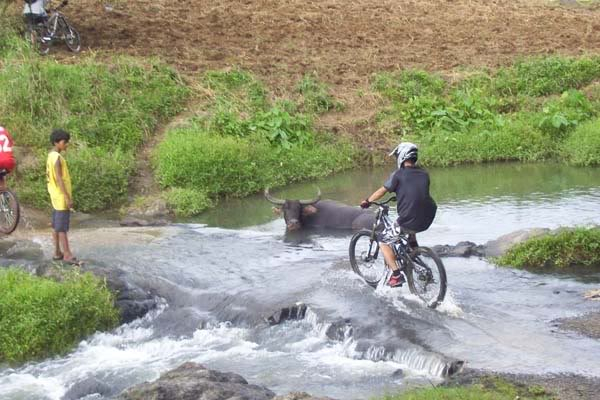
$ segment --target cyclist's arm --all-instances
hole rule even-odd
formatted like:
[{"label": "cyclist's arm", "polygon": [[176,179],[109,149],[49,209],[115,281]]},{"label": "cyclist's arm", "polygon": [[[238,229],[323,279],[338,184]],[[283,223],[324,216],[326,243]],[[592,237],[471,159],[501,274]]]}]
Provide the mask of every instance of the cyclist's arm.
[{"label": "cyclist's arm", "polygon": [[384,186],[382,186],[367,198],[366,200],[369,202],[377,201],[378,200],[385,195],[388,191],[388,189]]}]

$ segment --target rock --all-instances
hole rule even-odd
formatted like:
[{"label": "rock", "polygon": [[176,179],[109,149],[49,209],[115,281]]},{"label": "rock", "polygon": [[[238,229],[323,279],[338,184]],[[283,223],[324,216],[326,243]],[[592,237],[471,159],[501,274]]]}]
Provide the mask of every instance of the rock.
[{"label": "rock", "polygon": [[343,341],[353,335],[353,328],[350,319],[339,320],[334,322],[330,324],[326,331],[326,336],[332,340]]},{"label": "rock", "polygon": [[97,394],[103,397],[108,397],[115,394],[112,389],[111,386],[100,380],[94,377],[90,377],[85,379],[74,384],[64,395],[60,400],[78,400],[87,396]]},{"label": "rock", "polygon": [[16,241],[2,241],[2,246],[0,246],[0,254],[7,258],[16,259],[33,260],[31,261],[40,260],[43,258],[43,253],[41,245],[32,241],[28,240],[20,240]]},{"label": "rock", "polygon": [[600,339],[600,312],[591,312],[580,316],[571,318],[563,318],[552,321],[561,329],[574,331],[591,338]]},{"label": "rock", "polygon": [[155,219],[143,218],[131,216],[127,216],[120,220],[119,225],[127,227],[139,227],[162,226],[170,225],[170,221],[166,219]]},{"label": "rock", "polygon": [[188,362],[164,374],[157,381],[142,383],[124,391],[117,399],[124,400],[144,400],[148,399],[165,400],[189,399],[198,400],[204,399],[217,400],[271,400],[276,394],[265,387],[250,384],[242,377],[234,373],[226,373],[210,370],[203,366],[192,362]]},{"label": "rock", "polygon": [[304,392],[293,392],[283,396],[277,396],[272,399],[274,400],[333,400],[332,398],[326,397],[314,397]]},{"label": "rock", "polygon": [[[143,316],[157,306],[157,299],[150,293],[132,283],[125,280],[125,273],[120,269],[113,267],[109,267],[97,264],[85,263],[81,270],[85,272],[90,272],[99,277],[106,280],[107,287],[115,294],[115,305],[120,311],[121,319],[121,323],[127,323]],[[34,273],[39,276],[48,277],[60,281],[65,271],[78,267],[71,266],[60,262],[51,262],[38,265]]]},{"label": "rock", "polygon": [[485,254],[485,250],[484,246],[478,245],[472,242],[467,241],[463,241],[454,246],[450,245],[437,245],[432,248],[440,257],[464,257],[477,256],[481,257]]},{"label": "rock", "polygon": [[589,300],[593,300],[600,301],[600,289],[594,289],[587,291],[584,295],[585,298]]},{"label": "rock", "polygon": [[267,322],[271,325],[276,325],[284,322],[287,320],[299,320],[304,319],[306,313],[307,307],[304,303],[298,303],[292,306],[283,308],[271,316],[267,318]]},{"label": "rock", "polygon": [[499,257],[504,255],[509,249],[515,245],[536,237],[550,233],[550,229],[544,228],[531,228],[516,231],[502,236],[495,240],[489,241],[484,245],[484,255],[487,257]]}]

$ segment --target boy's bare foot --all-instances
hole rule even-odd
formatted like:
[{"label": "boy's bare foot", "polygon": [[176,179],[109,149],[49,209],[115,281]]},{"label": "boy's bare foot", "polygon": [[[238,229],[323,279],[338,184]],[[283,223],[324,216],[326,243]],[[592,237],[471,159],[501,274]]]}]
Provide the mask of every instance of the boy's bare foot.
[{"label": "boy's bare foot", "polygon": [[61,253],[57,253],[53,256],[52,260],[55,261],[59,261],[64,259],[64,255]]}]

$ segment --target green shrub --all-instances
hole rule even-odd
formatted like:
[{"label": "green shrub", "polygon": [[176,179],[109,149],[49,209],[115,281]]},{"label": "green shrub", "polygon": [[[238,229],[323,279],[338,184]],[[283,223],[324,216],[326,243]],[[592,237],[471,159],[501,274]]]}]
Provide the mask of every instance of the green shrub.
[{"label": "green shrub", "polygon": [[112,329],[118,322],[118,312],[113,306],[114,299],[103,282],[89,273],[82,274],[73,271],[65,274],[63,282],[32,276],[20,270],[0,270],[0,362],[12,363],[42,358],[67,352],[82,339],[98,330]]},{"label": "green shrub", "polygon": [[125,58],[117,60],[112,64],[103,64],[89,57],[76,65],[60,64],[49,59],[40,59],[33,56],[22,63],[16,62],[4,66],[0,71],[0,91],[4,94],[0,99],[0,112],[3,116],[4,125],[11,128],[17,143],[22,146],[47,147],[49,133],[53,127],[63,127],[70,131],[76,141],[92,146],[100,146],[111,150],[116,147],[126,150],[134,149],[141,144],[145,137],[151,135],[159,120],[173,115],[181,109],[182,101],[187,97],[187,90],[173,71],[160,64],[152,64],[146,68],[133,59]]},{"label": "green shrub", "polygon": [[540,129],[554,140],[559,140],[564,138],[568,132],[574,128],[583,121],[587,120],[596,114],[592,103],[586,98],[584,94],[576,90],[570,90],[565,92],[557,99],[552,99],[544,103],[542,111],[542,117],[539,123]]},{"label": "green shrub", "polygon": [[206,209],[213,206],[213,203],[204,191],[191,188],[170,188],[164,195],[169,208],[175,212],[176,216],[181,217],[188,217],[199,214]]},{"label": "green shrub", "polygon": [[506,265],[521,268],[565,268],[577,266],[600,266],[600,228],[574,228],[561,230],[554,234],[533,238],[512,248],[502,257],[497,261],[502,265]]},{"label": "green shrub", "polygon": [[561,153],[568,162],[575,165],[584,166],[595,166],[600,165],[600,120],[598,118],[580,125],[574,130],[562,145]]},{"label": "green shrub", "polygon": [[514,95],[518,93],[533,96],[542,96],[552,94],[559,94],[570,89],[582,87],[600,77],[600,56],[576,58],[558,56],[534,58],[520,61],[509,67],[500,69],[495,75],[492,85],[494,90],[505,96]]},{"label": "green shrub", "polygon": [[78,149],[70,149],[66,157],[73,184],[73,196],[74,206],[77,210],[86,212],[104,209],[108,205],[119,203],[127,193],[128,185],[128,180],[134,165],[134,158],[131,151],[124,151],[117,149],[112,152],[108,152],[102,148],[82,148]]},{"label": "green shrub", "polygon": [[314,113],[319,114],[334,109],[339,109],[343,107],[341,103],[337,102],[330,93],[326,85],[318,81],[318,80],[315,74],[305,74],[302,79],[298,84],[296,89],[302,96],[302,106],[304,111],[308,113]]},{"label": "green shrub", "polygon": [[164,141],[158,146],[154,163],[158,180],[163,187],[193,188],[206,192],[209,196],[228,195],[239,197],[260,191],[267,186],[276,186],[303,179],[321,177],[347,168],[352,165],[352,148],[348,145],[340,144],[316,143],[304,145],[295,145],[289,148],[275,148],[261,135],[245,138],[226,137],[189,130],[177,130],[169,133]]},{"label": "green shrub", "polygon": [[419,70],[406,70],[396,73],[381,73],[374,76],[373,87],[384,96],[393,101],[407,101],[416,97],[427,97],[434,98],[439,97],[443,94],[446,87],[446,82],[439,76]]},{"label": "green shrub", "polygon": [[477,383],[465,386],[451,387],[435,387],[413,390],[397,395],[389,395],[385,396],[380,400],[513,400],[517,399],[528,400],[550,400],[556,398],[539,386],[528,387],[519,385],[515,385],[501,378],[489,377],[479,378]]},{"label": "green shrub", "polygon": [[[10,130],[18,146],[27,147],[39,157],[38,165],[18,175],[19,194],[23,203],[45,208],[48,204],[45,177],[45,160],[47,150],[50,146],[48,139],[52,129],[58,127],[66,128],[72,135],[73,148],[69,155],[76,205],[82,211],[105,209],[123,198],[132,169],[133,153],[146,138],[154,133],[158,122],[180,111],[189,92],[175,72],[164,65],[155,62],[145,65],[131,58],[122,58],[103,63],[88,57],[77,64],[61,64],[51,59],[41,58],[30,52],[24,52],[6,61],[0,68],[0,109],[3,125]],[[98,167],[104,175],[98,174]]]},{"label": "green shrub", "polygon": [[420,162],[429,166],[442,166],[458,164],[468,162],[474,163],[500,161],[539,161],[551,157],[555,152],[556,144],[539,130],[534,127],[530,120],[523,118],[518,120],[508,121],[502,126],[494,130],[485,130],[476,128],[465,132],[452,133],[436,131],[413,138],[408,138],[421,145],[420,156]]}]

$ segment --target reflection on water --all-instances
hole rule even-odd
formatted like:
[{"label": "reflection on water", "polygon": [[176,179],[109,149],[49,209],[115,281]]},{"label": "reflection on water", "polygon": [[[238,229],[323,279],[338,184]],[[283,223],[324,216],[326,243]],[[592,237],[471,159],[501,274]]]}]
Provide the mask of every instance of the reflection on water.
[{"label": "reflection on water", "polygon": [[[600,168],[578,168],[555,164],[524,164],[507,163],[500,164],[472,165],[430,169],[432,195],[441,207],[448,206],[489,203],[505,200],[509,200],[526,208],[528,202],[556,200],[568,193],[573,196],[596,193],[600,187]],[[357,205],[368,195],[381,186],[387,177],[394,169],[390,167],[352,171],[307,183],[292,185],[282,189],[270,190],[278,198],[311,198],[315,196],[318,187],[322,192],[322,197],[337,200],[350,205]],[[279,217],[272,212],[273,205],[266,201],[261,193],[244,199],[232,199],[222,201],[217,208],[208,211],[196,220],[211,226],[235,228],[262,224]]]}]

